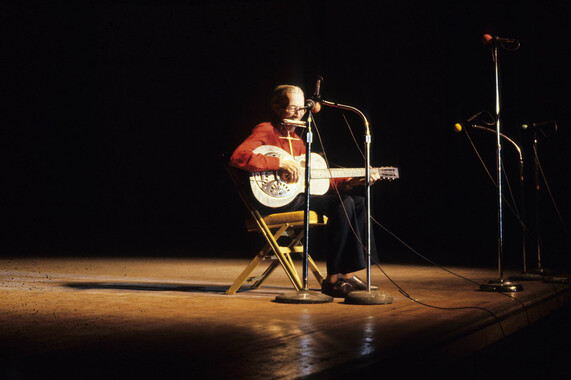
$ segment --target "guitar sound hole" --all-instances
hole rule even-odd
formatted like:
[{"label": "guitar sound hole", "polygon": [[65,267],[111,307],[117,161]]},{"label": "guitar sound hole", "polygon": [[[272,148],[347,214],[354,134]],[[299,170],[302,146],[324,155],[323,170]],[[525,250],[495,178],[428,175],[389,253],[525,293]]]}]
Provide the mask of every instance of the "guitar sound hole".
[{"label": "guitar sound hole", "polygon": [[286,183],[277,180],[273,180],[262,185],[262,190],[267,194],[273,197],[279,198],[287,196],[289,194],[290,190]]}]

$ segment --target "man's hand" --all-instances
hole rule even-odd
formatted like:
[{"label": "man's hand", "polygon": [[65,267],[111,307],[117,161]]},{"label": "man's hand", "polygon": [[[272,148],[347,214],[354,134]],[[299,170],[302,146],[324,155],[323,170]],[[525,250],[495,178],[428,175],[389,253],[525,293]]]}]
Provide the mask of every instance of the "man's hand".
[{"label": "man's hand", "polygon": [[291,160],[287,160],[280,159],[280,168],[278,172],[281,179],[288,183],[295,183],[299,181],[300,168],[299,164],[295,161]]},{"label": "man's hand", "polygon": [[[353,187],[366,185],[365,180],[365,178],[350,178],[345,182],[347,191],[352,189]],[[380,180],[380,175],[379,173],[375,171],[371,171],[370,174],[370,184],[373,185],[376,181]]]}]

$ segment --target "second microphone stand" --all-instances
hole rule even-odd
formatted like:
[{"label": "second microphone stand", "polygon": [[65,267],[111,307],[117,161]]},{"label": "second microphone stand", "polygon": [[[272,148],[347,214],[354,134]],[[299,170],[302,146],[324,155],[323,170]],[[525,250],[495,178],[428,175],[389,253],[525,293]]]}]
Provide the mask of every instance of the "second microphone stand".
[{"label": "second microphone stand", "polygon": [[[541,251],[540,234],[540,217],[539,208],[540,190],[539,167],[540,165],[538,153],[538,141],[537,130],[534,126],[533,141],[534,171],[535,189],[535,208],[536,230],[536,239],[537,247],[536,245],[537,255],[537,267],[530,272],[543,278],[543,276],[553,275],[552,271],[549,271],[542,267]],[[555,123],[555,131],[557,130],[557,126]]]},{"label": "second microphone stand", "polygon": [[366,194],[366,243],[367,265],[366,269],[367,277],[366,283],[368,288],[363,291],[353,291],[348,294],[345,299],[346,303],[354,304],[369,305],[389,304],[393,302],[393,297],[387,293],[379,290],[375,291],[371,291],[371,238],[372,234],[371,227],[371,223],[370,170],[371,166],[370,161],[370,154],[371,136],[369,127],[369,123],[363,112],[352,106],[337,103],[325,100],[321,100],[323,105],[346,110],[353,112],[359,115],[363,121],[365,126],[365,172]]},{"label": "second microphone stand", "polygon": [[[523,212],[525,206],[524,199],[524,162],[521,148],[511,139],[501,132],[500,136],[512,144],[518,153],[519,161],[519,181],[520,201],[521,209],[520,213],[516,215],[520,223],[522,234],[522,244],[523,270],[521,274],[509,277],[509,279],[514,281],[521,280],[540,280],[544,277],[528,272],[527,270],[526,247],[526,240],[527,228],[524,221]],[[478,125],[473,124],[472,127],[496,134],[495,130]]]}]

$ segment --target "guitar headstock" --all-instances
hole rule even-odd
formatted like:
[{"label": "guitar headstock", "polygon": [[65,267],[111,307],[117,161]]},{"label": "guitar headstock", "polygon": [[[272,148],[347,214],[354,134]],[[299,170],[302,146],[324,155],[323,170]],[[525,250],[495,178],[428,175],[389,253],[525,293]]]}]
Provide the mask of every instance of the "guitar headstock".
[{"label": "guitar headstock", "polygon": [[382,180],[394,180],[399,178],[399,172],[398,168],[394,167],[378,167],[380,168],[376,168],[376,170]]}]

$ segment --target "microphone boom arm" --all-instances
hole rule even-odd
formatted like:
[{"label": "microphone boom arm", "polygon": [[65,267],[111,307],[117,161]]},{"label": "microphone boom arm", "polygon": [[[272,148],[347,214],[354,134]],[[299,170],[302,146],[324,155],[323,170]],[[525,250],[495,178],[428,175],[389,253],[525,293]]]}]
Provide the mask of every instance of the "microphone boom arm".
[{"label": "microphone boom arm", "polygon": [[365,126],[365,173],[366,195],[366,239],[367,261],[366,273],[367,275],[367,291],[371,292],[371,235],[371,194],[370,189],[371,185],[370,180],[370,170],[371,166],[370,159],[370,152],[371,138],[368,120],[360,110],[353,106],[341,104],[321,99],[321,103],[327,106],[347,110],[355,113],[359,115],[363,121]]},{"label": "microphone boom arm", "polygon": [[367,119],[363,113],[358,109],[352,106],[348,105],[341,104],[325,100],[320,100],[323,105],[329,106],[334,108],[338,108],[348,110],[358,114],[362,119],[365,125],[366,131],[366,135],[370,136],[369,123]]},{"label": "microphone boom arm", "polygon": [[[499,135],[514,146],[517,151],[519,155],[519,167],[520,193],[521,213],[525,212],[524,211],[524,164],[522,152],[520,147],[510,138],[503,133],[499,133]],[[526,246],[526,237],[527,227],[525,226],[524,219],[523,215],[518,215],[517,217],[519,220],[522,230],[522,243],[523,265],[523,273],[527,273]],[[498,132],[490,128],[484,127],[479,125],[471,124],[472,127],[496,134]]]},{"label": "microphone boom arm", "polygon": [[[514,141],[504,134],[500,132],[500,136],[502,137],[513,145],[516,149],[519,155],[520,161],[521,162],[523,162],[523,158],[521,149]],[[496,133],[496,131],[490,128],[485,127],[478,125],[471,125],[472,127],[483,130],[493,133]]]}]

